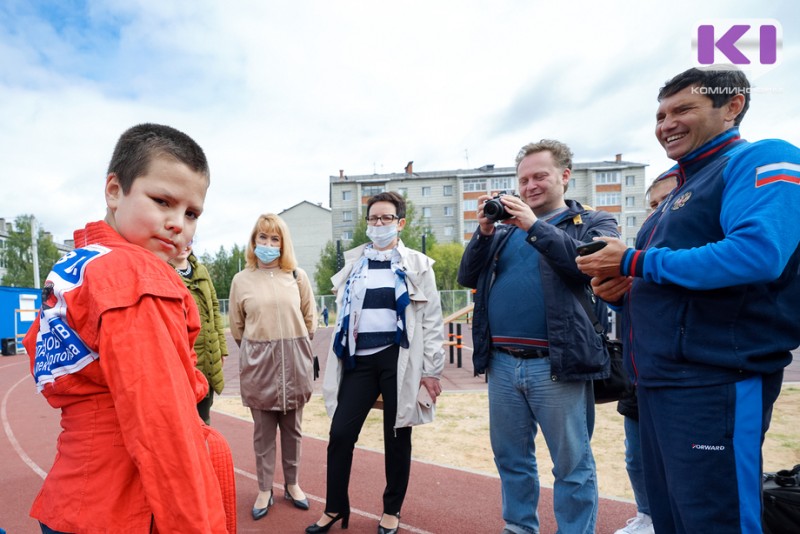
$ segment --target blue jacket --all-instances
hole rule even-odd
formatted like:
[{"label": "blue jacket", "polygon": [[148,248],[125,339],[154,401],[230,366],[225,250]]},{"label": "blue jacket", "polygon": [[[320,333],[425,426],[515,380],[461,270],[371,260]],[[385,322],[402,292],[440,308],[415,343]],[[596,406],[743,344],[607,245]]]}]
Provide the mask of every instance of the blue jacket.
[{"label": "blue jacket", "polygon": [[[610,360],[592,323],[570,289],[568,283],[580,288],[590,297],[587,287],[589,279],[578,270],[575,262],[577,244],[591,241],[594,236],[618,236],[616,220],[608,212],[588,210],[575,201],[567,200],[568,212],[559,217],[559,221],[554,224],[538,221],[530,228],[526,240],[540,252],[540,272],[547,317],[547,327],[552,380],[574,381],[608,377]],[[498,225],[493,236],[483,236],[478,228],[463,254],[457,280],[463,286],[477,289],[473,319],[473,362],[476,375],[484,372],[491,357],[492,346],[487,307],[488,298],[500,252],[512,231],[522,231],[512,225]],[[606,306],[598,299],[594,308],[598,319],[605,325],[607,321]]]},{"label": "blue jacket", "polygon": [[626,361],[639,383],[646,386],[689,386],[722,384],[780,370],[791,361],[790,351],[800,345],[800,227],[796,212],[800,202],[800,149],[781,140],[769,140],[751,143],[740,139],[738,129],[732,128],[679,160],[678,187],[644,223],[635,249],[629,249],[623,258],[621,272],[636,276],[626,302]]}]

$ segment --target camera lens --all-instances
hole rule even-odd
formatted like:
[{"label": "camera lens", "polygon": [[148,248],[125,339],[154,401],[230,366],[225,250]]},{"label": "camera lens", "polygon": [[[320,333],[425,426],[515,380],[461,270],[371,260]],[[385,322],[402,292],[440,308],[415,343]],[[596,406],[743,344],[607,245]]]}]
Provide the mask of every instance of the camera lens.
[{"label": "camera lens", "polygon": [[491,221],[500,221],[509,218],[509,215],[505,208],[498,198],[496,197],[484,203],[484,216]]},{"label": "camera lens", "polygon": [[486,202],[484,206],[484,213],[487,218],[492,218],[498,214],[498,212],[502,210],[502,206],[498,200],[493,199]]}]

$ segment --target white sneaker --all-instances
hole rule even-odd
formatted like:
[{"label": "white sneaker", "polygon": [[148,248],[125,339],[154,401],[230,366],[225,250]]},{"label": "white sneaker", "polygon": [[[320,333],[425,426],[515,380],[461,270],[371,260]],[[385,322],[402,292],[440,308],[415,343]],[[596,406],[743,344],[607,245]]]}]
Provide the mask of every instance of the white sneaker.
[{"label": "white sneaker", "polygon": [[637,513],[638,516],[628,519],[625,527],[616,531],[615,534],[654,534],[654,529],[651,517],[647,514]]}]

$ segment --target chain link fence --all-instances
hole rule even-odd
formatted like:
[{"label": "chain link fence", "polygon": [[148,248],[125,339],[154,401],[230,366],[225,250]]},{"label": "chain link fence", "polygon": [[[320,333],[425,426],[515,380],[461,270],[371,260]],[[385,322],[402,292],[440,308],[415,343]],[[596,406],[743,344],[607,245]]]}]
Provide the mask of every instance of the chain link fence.
[{"label": "chain link fence", "polygon": [[[446,317],[459,310],[467,306],[473,302],[471,290],[450,290],[439,292],[440,296],[443,316]],[[326,307],[328,311],[328,321],[329,325],[335,324],[337,312],[336,305],[335,296],[331,295],[315,296],[317,308],[319,325],[324,326],[323,311]],[[229,325],[228,319],[229,299],[219,299],[220,308],[220,312],[223,318],[223,322],[226,327]]]}]

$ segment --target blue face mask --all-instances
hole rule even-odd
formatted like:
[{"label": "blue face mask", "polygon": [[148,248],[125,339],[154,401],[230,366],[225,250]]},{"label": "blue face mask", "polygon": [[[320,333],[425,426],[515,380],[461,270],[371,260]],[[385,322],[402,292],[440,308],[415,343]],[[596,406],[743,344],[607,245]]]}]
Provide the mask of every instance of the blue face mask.
[{"label": "blue face mask", "polygon": [[279,258],[281,254],[281,250],[279,247],[275,247],[262,245],[256,245],[254,252],[258,259],[265,264],[268,264]]}]

